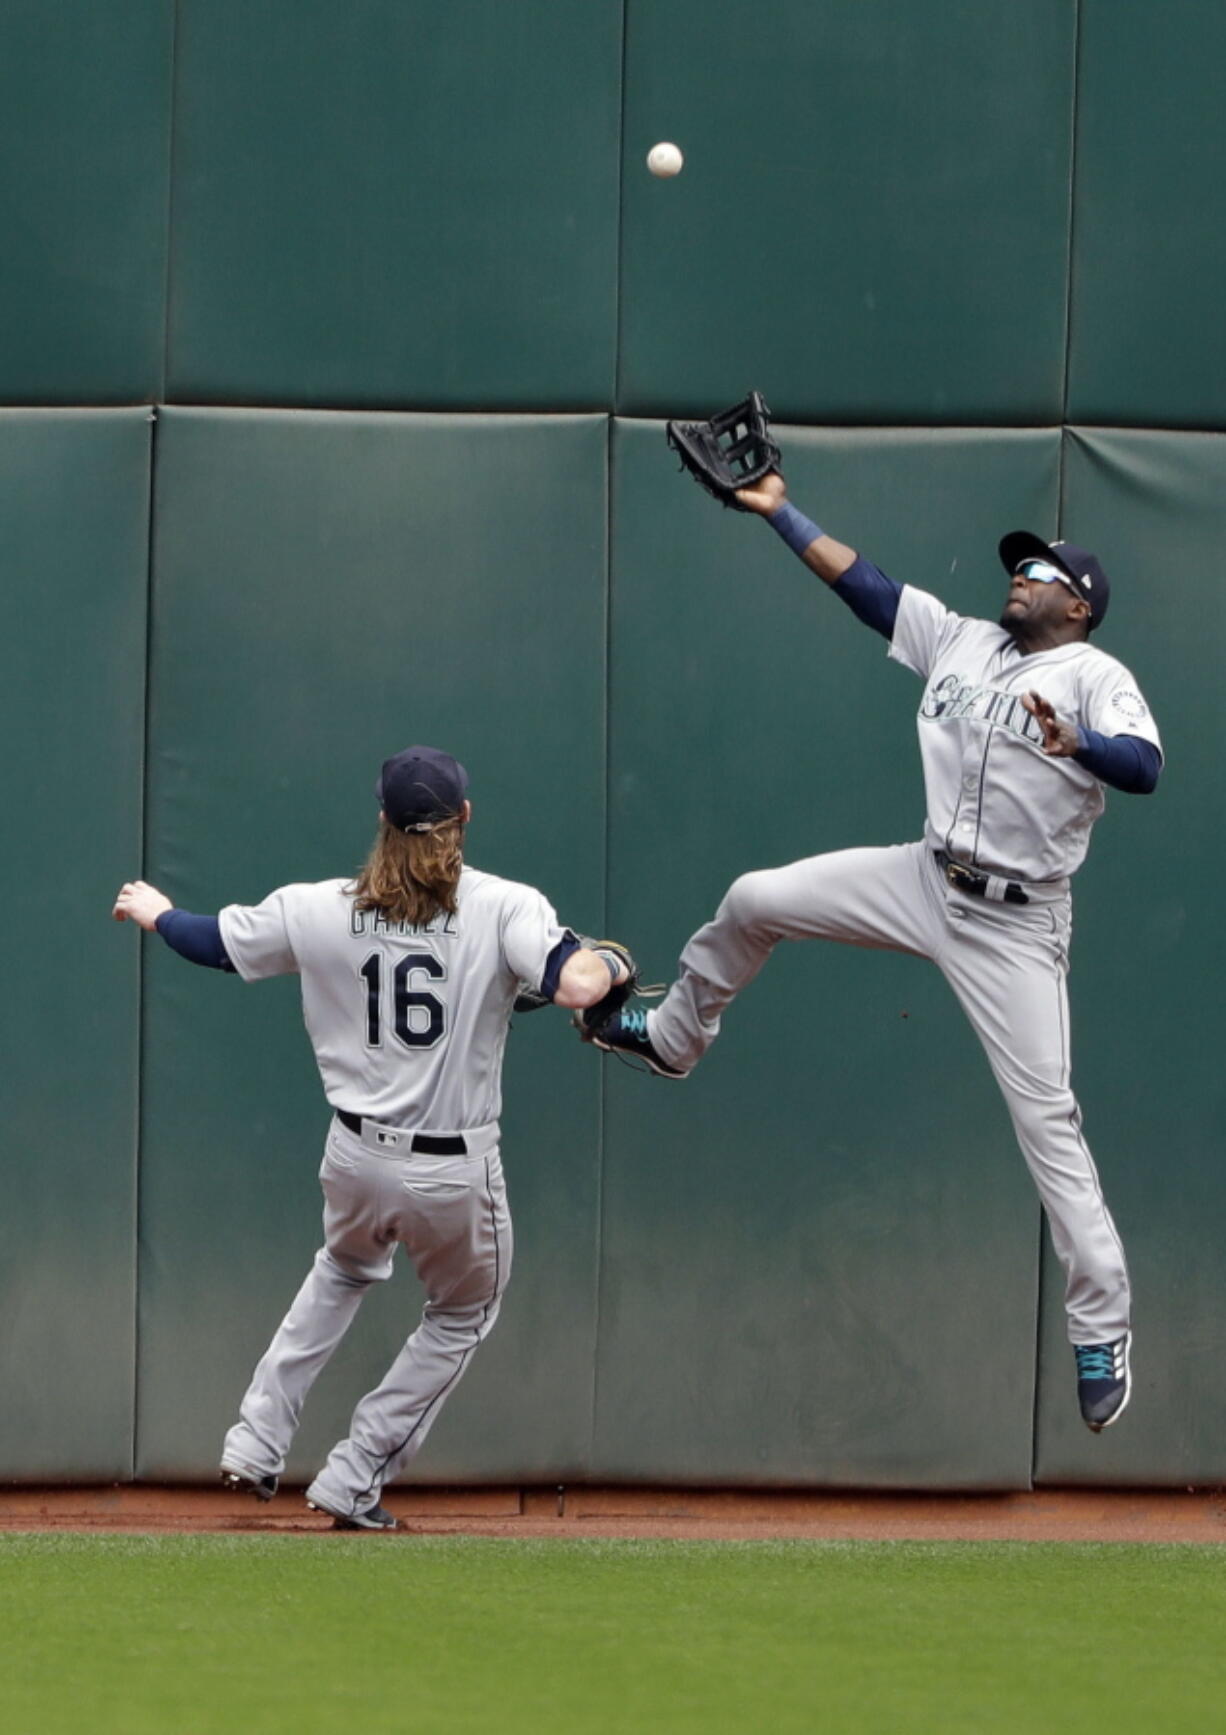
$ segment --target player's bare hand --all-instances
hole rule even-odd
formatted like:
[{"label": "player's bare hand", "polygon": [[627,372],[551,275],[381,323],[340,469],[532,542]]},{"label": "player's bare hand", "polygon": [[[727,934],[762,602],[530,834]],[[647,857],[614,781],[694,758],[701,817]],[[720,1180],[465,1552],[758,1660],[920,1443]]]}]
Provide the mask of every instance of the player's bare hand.
[{"label": "player's bare hand", "polygon": [[786,486],[783,478],[777,471],[770,471],[752,487],[736,490],[736,499],[747,508],[762,515],[769,515],[778,509],[786,499]]},{"label": "player's bare hand", "polygon": [[1044,736],[1043,752],[1050,756],[1072,756],[1079,748],[1080,740],[1077,727],[1058,718],[1053,706],[1036,691],[1030,691],[1023,696],[1023,706],[1038,720]]},{"label": "player's bare hand", "polygon": [[118,921],[131,920],[146,930],[153,931],[159,916],[174,907],[171,900],[156,888],[145,881],[126,882],[121,888],[112,911],[114,919]]}]

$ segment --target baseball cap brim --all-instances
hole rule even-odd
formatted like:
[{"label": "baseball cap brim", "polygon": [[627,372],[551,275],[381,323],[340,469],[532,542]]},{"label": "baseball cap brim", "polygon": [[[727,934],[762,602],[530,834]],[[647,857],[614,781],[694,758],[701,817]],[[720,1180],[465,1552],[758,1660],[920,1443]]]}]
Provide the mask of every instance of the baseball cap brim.
[{"label": "baseball cap brim", "polygon": [[1023,559],[1041,559],[1051,562],[1076,583],[1076,575],[1061,557],[1058,550],[1033,533],[1026,531],[1016,531],[1004,535],[999,544],[999,556],[1006,571],[1012,578]]}]

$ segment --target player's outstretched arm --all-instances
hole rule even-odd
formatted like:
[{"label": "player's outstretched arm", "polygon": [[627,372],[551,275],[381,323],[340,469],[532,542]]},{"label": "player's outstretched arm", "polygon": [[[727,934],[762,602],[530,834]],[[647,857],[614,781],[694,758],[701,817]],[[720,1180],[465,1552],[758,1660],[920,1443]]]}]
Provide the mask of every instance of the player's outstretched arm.
[{"label": "player's outstretched arm", "polygon": [[631,982],[634,974],[633,961],[626,949],[615,943],[610,942],[595,946],[583,946],[568,957],[562,967],[557,988],[553,997],[555,1004],[571,1009],[584,1010],[601,1002],[607,995]]},{"label": "player's outstretched arm", "polygon": [[750,510],[766,518],[809,568],[827,583],[833,585],[854,565],[858,557],[856,551],[827,534],[788,502],[784,478],[773,470],[752,487],[737,491],[737,499]]},{"label": "player's outstretched arm", "polygon": [[115,920],[131,920],[147,931],[156,931],[172,950],[192,963],[231,972],[233,967],[224,946],[217,917],[196,915],[178,908],[161,891],[144,881],[126,882],[117,897],[112,913]]},{"label": "player's outstretched arm", "polygon": [[863,623],[891,641],[895,626],[903,587],[851,548],[825,533],[788,501],[782,476],[772,471],[751,487],[737,491],[737,498],[747,509],[760,514],[809,569],[818,575]]},{"label": "player's outstretched arm", "polygon": [[116,899],[112,913],[114,919],[118,921],[130,920],[147,931],[155,931],[158,917],[174,908],[171,900],[155,887],[142,880],[123,884]]},{"label": "player's outstretched arm", "polygon": [[523,985],[514,1003],[514,1011],[521,1014],[556,1005],[576,1010],[585,1010],[607,1004],[610,1011],[619,1007],[635,991],[638,981],[637,967],[627,948],[616,941],[569,937],[551,956],[544,981],[538,990]]}]

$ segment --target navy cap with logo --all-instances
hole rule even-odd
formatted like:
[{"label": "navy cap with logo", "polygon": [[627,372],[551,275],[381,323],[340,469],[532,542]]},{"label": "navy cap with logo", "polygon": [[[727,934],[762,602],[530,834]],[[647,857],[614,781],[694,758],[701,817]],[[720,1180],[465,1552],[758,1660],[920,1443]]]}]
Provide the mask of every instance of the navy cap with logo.
[{"label": "navy cap with logo", "polygon": [[1049,561],[1065,573],[1076,593],[1088,603],[1090,608],[1090,630],[1096,628],[1105,616],[1110,596],[1110,582],[1096,555],[1067,541],[1045,542],[1036,535],[1027,531],[1015,531],[1002,538],[999,547],[1000,558],[1009,576],[1015,574],[1021,562],[1028,559]]},{"label": "navy cap with logo", "polygon": [[375,793],[390,824],[404,832],[426,831],[436,824],[459,813],[466,798],[468,775],[463,765],[445,752],[426,746],[412,746],[384,761]]}]

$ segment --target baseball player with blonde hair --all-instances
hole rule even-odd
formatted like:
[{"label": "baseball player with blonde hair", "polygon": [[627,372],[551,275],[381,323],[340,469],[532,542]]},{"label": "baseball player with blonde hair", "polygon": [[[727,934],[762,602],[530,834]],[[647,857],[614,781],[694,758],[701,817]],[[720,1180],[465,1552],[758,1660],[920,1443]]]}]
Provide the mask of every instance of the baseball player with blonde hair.
[{"label": "baseball player with blonde hair", "polygon": [[562,925],[540,891],[466,866],[462,855],[471,811],[464,766],[436,748],[412,747],[385,761],[379,781],[380,825],[372,852],[357,879],[283,886],[255,906],[228,905],[215,918],[182,911],[143,880],[123,885],[112,914],[156,932],[186,959],[255,980],[293,972],[300,976],[305,1020],[332,1115],[320,1176],[325,1201],[323,1246],[253,1377],[222,1451],[222,1482],[267,1500],[275,1495],[304,1399],[351,1323],[370,1285],[390,1277],[397,1245],[404,1246],[427,1293],[422,1319],[380,1384],[358,1402],[349,1429],[307,1491],[308,1502],[342,1529],[393,1530],[397,1522],[381,1503],[381,1491],[411,1460],[496,1319],[511,1267],[512,1232],[500,1159],[501,1066],[511,1011],[523,990],[529,1002],[589,1010],[631,991],[636,973],[628,953],[613,942],[585,942]]},{"label": "baseball player with blonde hair", "polygon": [[1096,556],[1067,542],[1048,543],[1026,531],[1010,533],[999,546],[1009,585],[999,623],[960,617],[924,591],[899,584],[806,518],[788,501],[782,476],[772,470],[734,495],[741,508],[758,513],[863,622],[889,640],[889,655],[925,682],[917,722],[928,801],[924,839],[892,848],[845,850],[742,876],[681,953],[679,976],[658,1008],[579,1014],[580,1034],[603,1049],[637,1057],[656,1075],[682,1080],[715,1041],[724,1012],[782,940],[823,939],[929,957],[944,972],[984,1047],[1047,1215],[1055,1249],[1066,1274],[1066,1308],[1083,1420],[1096,1433],[1119,1418],[1130,1396],[1130,1290],[1123,1248],[1104,1199],[1072,1089],[1066,982],[1071,925],[1070,879],[1086,855],[1092,825],[1104,809],[1103,785],[1139,794],[1156,787],[1162,754],[1155,722],[1128,669],[1088,641],[1106,613],[1110,584]]}]

